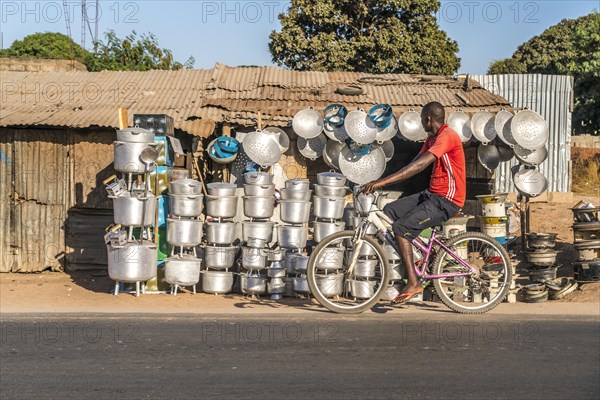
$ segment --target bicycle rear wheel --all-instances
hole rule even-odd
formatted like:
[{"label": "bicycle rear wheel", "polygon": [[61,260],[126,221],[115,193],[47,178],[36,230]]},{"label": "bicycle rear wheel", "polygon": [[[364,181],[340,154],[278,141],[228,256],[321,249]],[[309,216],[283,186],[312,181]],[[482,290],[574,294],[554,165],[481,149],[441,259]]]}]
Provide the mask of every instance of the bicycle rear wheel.
[{"label": "bicycle rear wheel", "polygon": [[319,243],[310,257],[307,269],[307,279],[311,292],[320,304],[333,312],[349,314],[354,313],[360,313],[374,306],[387,288],[389,279],[388,262],[385,252],[378,242],[370,236],[365,236],[358,250],[359,241],[353,241],[355,231],[343,231],[329,236]]},{"label": "bicycle rear wheel", "polygon": [[[437,294],[445,305],[456,312],[468,314],[479,314],[487,312],[497,306],[507,296],[512,280],[512,270],[509,256],[505,249],[492,237],[478,232],[469,232],[458,235],[445,244],[477,270],[476,274],[469,276],[435,279],[434,286]],[[467,268],[460,265],[456,259],[440,248],[433,264],[433,275],[454,272],[468,272]]]}]

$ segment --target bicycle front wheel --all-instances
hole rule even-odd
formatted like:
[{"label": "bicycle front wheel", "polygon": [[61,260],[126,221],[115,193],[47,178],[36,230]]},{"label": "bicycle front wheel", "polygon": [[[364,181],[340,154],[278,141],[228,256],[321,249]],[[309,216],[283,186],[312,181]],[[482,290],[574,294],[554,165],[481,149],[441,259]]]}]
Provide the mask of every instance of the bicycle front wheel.
[{"label": "bicycle front wheel", "polygon": [[362,312],[373,307],[382,296],[388,286],[389,268],[388,262],[385,252],[381,246],[374,238],[367,236],[363,239],[354,240],[355,231],[343,231],[327,237],[317,245],[310,258],[307,269],[307,279],[311,292],[319,303],[333,312],[349,314]]},{"label": "bicycle front wheel", "polygon": [[[507,296],[512,280],[512,270],[509,256],[505,249],[493,238],[482,233],[474,232],[468,232],[456,236],[445,244],[458,256],[477,269],[475,275],[434,279],[434,286],[437,294],[445,305],[456,312],[468,314],[479,314],[487,312],[497,306]],[[457,272],[469,272],[454,257],[440,248],[433,264],[433,275]]]}]

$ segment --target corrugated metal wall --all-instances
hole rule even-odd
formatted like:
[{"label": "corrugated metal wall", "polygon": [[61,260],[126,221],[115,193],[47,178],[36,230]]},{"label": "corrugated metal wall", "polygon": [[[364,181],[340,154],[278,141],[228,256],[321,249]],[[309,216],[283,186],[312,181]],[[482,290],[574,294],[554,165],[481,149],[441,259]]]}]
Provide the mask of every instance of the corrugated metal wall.
[{"label": "corrugated metal wall", "polygon": [[13,142],[13,138],[12,131],[4,130],[0,136],[0,272],[6,272],[11,270],[14,261],[13,252],[13,247],[11,231],[12,223],[11,211],[10,204],[14,190],[12,182],[13,166],[12,156]]},{"label": "corrugated metal wall", "polygon": [[[569,192],[571,187],[571,159],[570,154],[571,120],[573,93],[573,79],[569,76],[533,74],[509,74],[507,75],[475,75],[471,77],[479,82],[482,86],[493,93],[504,97],[515,107],[519,108],[526,107],[539,113],[547,120],[549,128],[548,159],[538,167],[549,181],[548,192]],[[510,162],[502,163],[496,171],[495,190],[501,192],[514,192],[515,188],[512,179],[510,168],[518,163],[515,158]]]}]

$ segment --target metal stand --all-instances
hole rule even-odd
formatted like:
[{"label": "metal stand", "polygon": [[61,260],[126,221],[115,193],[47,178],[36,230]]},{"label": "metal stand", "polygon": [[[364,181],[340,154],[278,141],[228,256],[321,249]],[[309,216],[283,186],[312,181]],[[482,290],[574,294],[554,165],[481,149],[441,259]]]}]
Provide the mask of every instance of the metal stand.
[{"label": "metal stand", "polygon": [[521,240],[522,250],[525,251],[526,249],[526,234],[530,232],[530,198],[527,196],[519,195],[518,201],[520,202],[520,212],[521,234]]}]

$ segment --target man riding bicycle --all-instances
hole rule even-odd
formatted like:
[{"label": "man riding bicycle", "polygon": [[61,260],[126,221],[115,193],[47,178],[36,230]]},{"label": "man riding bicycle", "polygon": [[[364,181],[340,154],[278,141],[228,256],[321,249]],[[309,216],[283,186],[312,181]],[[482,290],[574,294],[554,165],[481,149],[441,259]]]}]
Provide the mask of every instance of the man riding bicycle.
[{"label": "man riding bicycle", "polygon": [[394,221],[392,227],[401,251],[401,255],[409,282],[392,302],[392,304],[404,303],[423,292],[416,275],[411,241],[425,229],[441,224],[457,214],[464,205],[466,194],[465,158],[461,140],[457,133],[445,123],[445,108],[438,102],[430,102],[424,106],[421,112],[421,123],[428,136],[421,150],[414,160],[402,169],[386,177],[367,183],[362,191],[368,194],[379,188],[411,178],[433,163],[434,165],[428,189],[416,194],[401,198],[385,206],[383,212]]}]

